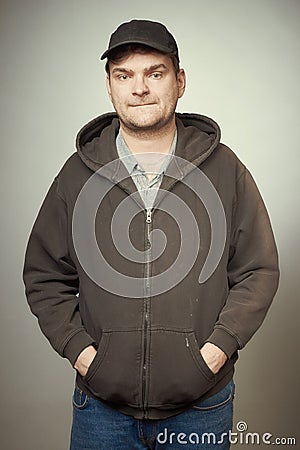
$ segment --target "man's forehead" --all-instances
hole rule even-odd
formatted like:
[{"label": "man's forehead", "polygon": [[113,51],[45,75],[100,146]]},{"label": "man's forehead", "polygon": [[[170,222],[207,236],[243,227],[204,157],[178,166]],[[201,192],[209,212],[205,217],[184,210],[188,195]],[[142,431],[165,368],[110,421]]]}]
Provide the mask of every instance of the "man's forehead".
[{"label": "man's forehead", "polygon": [[129,70],[133,70],[139,68],[139,69],[148,70],[154,67],[159,67],[162,69],[167,69],[172,66],[172,62],[169,56],[155,51],[145,53],[133,52],[126,56],[121,60],[117,62],[110,61],[111,68],[125,68]]}]

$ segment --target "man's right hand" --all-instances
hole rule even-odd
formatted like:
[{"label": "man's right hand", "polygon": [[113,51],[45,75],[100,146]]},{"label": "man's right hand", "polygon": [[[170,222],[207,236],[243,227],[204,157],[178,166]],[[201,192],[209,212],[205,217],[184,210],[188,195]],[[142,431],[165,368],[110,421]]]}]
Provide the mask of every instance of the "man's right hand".
[{"label": "man's right hand", "polygon": [[91,345],[90,345],[83,350],[78,357],[74,365],[74,368],[78,371],[81,376],[85,376],[87,373],[88,369],[96,355],[97,352],[95,348]]}]

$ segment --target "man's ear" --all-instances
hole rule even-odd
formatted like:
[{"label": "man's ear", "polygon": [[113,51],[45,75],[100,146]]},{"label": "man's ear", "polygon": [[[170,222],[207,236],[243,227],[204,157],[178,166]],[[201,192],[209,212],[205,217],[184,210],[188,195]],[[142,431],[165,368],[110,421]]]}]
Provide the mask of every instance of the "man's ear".
[{"label": "man's ear", "polygon": [[111,101],[111,93],[110,80],[109,75],[106,75],[106,83],[107,91],[110,99]]},{"label": "man's ear", "polygon": [[178,93],[178,98],[181,98],[183,95],[185,91],[186,83],[186,77],[184,69],[180,69],[177,75]]}]

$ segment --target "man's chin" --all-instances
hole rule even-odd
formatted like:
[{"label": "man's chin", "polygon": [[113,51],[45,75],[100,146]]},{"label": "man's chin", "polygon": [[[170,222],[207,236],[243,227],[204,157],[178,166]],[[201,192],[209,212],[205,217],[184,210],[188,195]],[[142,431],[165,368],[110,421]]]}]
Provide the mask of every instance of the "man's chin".
[{"label": "man's chin", "polygon": [[167,119],[169,120],[164,120],[161,118],[153,120],[136,120],[126,121],[126,122],[120,119],[124,127],[128,129],[132,132],[140,133],[147,132],[152,132],[159,131],[172,121],[173,118]]},{"label": "man's chin", "polygon": [[154,122],[146,123],[148,122],[145,122],[141,123],[133,123],[129,124],[128,128],[129,128],[133,131],[152,131],[160,129],[160,122]]}]

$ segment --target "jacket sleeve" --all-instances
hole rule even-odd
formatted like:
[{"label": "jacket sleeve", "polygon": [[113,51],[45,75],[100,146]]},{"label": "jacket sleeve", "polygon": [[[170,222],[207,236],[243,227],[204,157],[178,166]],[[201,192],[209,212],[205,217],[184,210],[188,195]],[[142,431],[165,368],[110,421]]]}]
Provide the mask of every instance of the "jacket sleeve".
[{"label": "jacket sleeve", "polygon": [[279,277],[278,256],[274,238],[268,214],[263,201],[252,177],[248,170],[244,169],[237,182],[237,193],[233,216],[233,225],[231,229],[231,240],[227,273],[228,277],[229,293],[226,303],[220,313],[213,332],[207,341],[213,343],[223,350],[229,358],[237,350],[243,348],[263,322],[278,287]]},{"label": "jacket sleeve", "polygon": [[66,205],[58,192],[58,182],[56,178],[49,190],[38,214],[31,233],[26,250],[23,277],[27,299],[31,310],[38,319],[41,330],[55,350],[62,356],[68,358],[73,366],[79,354],[84,348],[93,343],[93,339],[86,332],[82,324],[79,308],[78,293],[78,275],[74,264],[69,255],[68,246],[68,215]]}]

